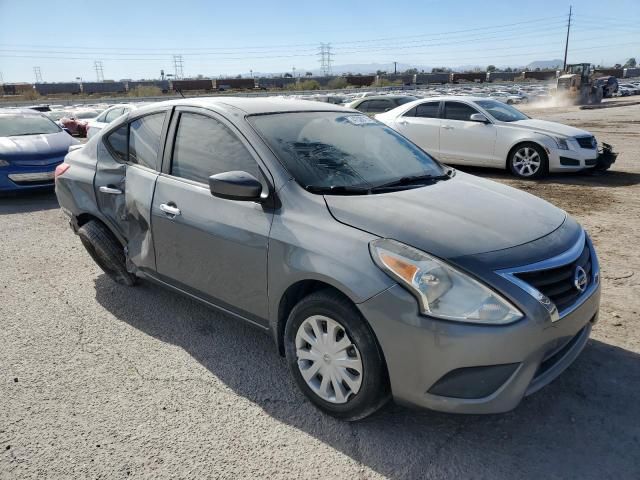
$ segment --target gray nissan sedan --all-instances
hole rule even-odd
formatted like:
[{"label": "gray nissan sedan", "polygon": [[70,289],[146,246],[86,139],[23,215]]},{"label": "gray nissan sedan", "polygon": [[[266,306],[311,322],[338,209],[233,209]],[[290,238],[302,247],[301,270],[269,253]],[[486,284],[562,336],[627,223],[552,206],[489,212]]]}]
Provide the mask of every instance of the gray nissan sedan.
[{"label": "gray nissan sedan", "polygon": [[442,164],[392,129],[358,112],[329,104],[272,98],[204,98],[158,103],[130,112],[92,138],[84,147],[71,151],[56,171],[56,191],[60,204],[90,255],[115,282],[132,286],[142,278],[184,294],[270,333],[300,389],[321,410],[340,419],[357,420],[373,413],[391,398],[402,404],[458,413],[497,413],[514,409],[522,399],[552,381],[574,361],[585,345],[598,315],[600,296],[599,266],[592,243],[582,227],[563,211],[528,193],[459,172]]}]

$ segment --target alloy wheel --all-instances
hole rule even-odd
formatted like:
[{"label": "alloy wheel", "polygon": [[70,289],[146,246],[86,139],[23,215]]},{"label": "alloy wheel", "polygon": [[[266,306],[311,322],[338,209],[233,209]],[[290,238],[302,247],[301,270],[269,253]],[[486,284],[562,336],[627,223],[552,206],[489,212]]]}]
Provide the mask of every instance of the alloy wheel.
[{"label": "alloy wheel", "polygon": [[363,374],[363,366],[360,353],[358,349],[349,337],[344,327],[338,322],[328,317],[321,315],[313,315],[304,320],[299,327],[295,339],[297,362],[298,368],[304,380],[314,393],[327,402],[339,404],[345,403],[361,389]]},{"label": "alloy wheel", "polygon": [[518,174],[519,175],[525,177],[530,177],[535,175],[540,169],[542,165],[542,160],[539,153],[532,147],[525,146],[516,151],[512,160],[513,167]]}]

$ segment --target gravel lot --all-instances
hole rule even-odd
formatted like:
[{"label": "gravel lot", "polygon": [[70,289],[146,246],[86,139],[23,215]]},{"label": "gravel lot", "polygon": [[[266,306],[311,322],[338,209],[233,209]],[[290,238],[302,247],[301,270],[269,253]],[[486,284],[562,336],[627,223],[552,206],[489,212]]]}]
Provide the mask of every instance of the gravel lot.
[{"label": "gravel lot", "polygon": [[587,128],[622,152],[611,173],[603,176],[557,176],[538,182],[523,182],[497,171],[471,170],[546,198],[574,215],[592,234],[603,269],[603,302],[600,320],[584,353],[566,373],[546,388],[524,401],[514,412],[496,416],[458,416],[410,410],[391,405],[372,418],[356,424],[341,423],[318,413],[295,388],[269,336],[149,283],[131,290],[114,284],[95,266],[67,225],[52,194],[0,199],[0,478],[293,478],[640,478],[640,246],[640,105],[598,110],[552,108],[529,111],[532,115]]}]

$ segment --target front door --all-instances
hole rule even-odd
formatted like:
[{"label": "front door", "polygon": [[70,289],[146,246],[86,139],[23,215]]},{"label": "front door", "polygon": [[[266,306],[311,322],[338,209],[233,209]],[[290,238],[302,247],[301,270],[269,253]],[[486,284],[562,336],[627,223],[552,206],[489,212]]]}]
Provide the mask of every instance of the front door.
[{"label": "front door", "polygon": [[394,128],[435,158],[440,159],[440,125],[441,121],[439,117],[440,101],[422,103],[410,110],[402,116],[396,119]]},{"label": "front door", "polygon": [[171,163],[157,181],[152,208],[152,224],[158,274],[160,279],[265,326],[267,317],[267,247],[273,212],[263,205],[255,202],[227,200],[212,196],[208,184],[209,176],[223,172],[237,170],[249,172],[263,182],[263,188],[268,188],[267,181],[256,155],[231,124],[210,111],[185,108],[177,109],[171,130],[175,134],[172,154],[164,159]]},{"label": "front door", "polygon": [[461,164],[481,166],[489,166],[493,164],[497,131],[495,126],[490,123],[483,123],[469,120],[471,115],[480,112],[467,103],[452,101],[445,101],[443,116],[440,132],[440,146],[441,160],[455,164]]},{"label": "front door", "polygon": [[151,203],[159,168],[166,111],[161,111],[142,116],[123,125],[106,136],[105,142],[98,142],[98,160],[94,185],[95,193],[98,206],[105,219],[126,245],[127,260],[140,269],[150,271],[155,270],[155,257],[151,235]]}]

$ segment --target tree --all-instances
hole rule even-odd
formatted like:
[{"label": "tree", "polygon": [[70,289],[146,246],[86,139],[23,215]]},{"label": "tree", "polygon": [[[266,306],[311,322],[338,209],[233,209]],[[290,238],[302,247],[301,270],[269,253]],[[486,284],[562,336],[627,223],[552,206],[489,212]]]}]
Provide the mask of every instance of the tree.
[{"label": "tree", "polygon": [[489,65],[488,67],[487,65],[486,71],[488,72],[492,72],[496,71],[496,66],[494,65]]},{"label": "tree", "polygon": [[418,73],[418,69],[416,68],[410,68],[405,71],[404,74],[409,75],[417,74]]},{"label": "tree", "polygon": [[284,78],[293,78],[293,75],[290,73],[285,73],[284,76]]},{"label": "tree", "polygon": [[313,73],[309,71],[305,73],[305,76],[309,77],[313,76]]},{"label": "tree", "polygon": [[624,65],[625,68],[635,68],[637,65],[636,59],[633,56],[631,59],[630,57]]},{"label": "tree", "polygon": [[622,67],[622,65],[618,63],[616,63],[613,68],[616,69],[621,69]]}]

